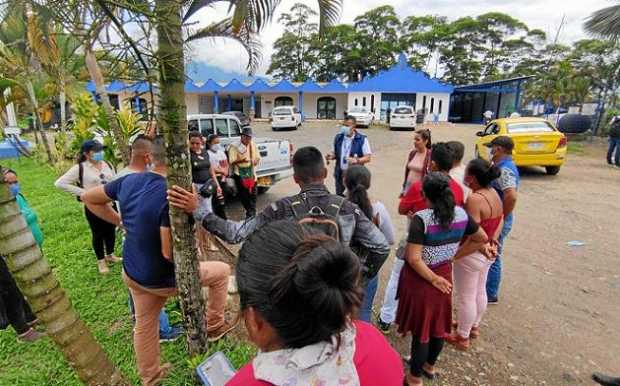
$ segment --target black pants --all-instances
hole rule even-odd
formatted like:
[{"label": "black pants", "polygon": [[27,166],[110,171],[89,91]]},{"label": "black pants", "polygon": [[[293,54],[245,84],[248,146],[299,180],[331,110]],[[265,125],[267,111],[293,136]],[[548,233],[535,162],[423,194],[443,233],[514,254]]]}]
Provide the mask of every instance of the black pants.
[{"label": "black pants", "polygon": [[94,214],[85,206],[85,216],[89,224],[92,235],[92,243],[93,249],[98,260],[102,260],[106,256],[112,255],[114,252],[116,237],[116,226],[98,217]]},{"label": "black pants", "polygon": [[3,309],[0,313],[4,312],[7,321],[14,329],[19,336],[30,329],[29,323],[34,322],[36,318],[21,292],[17,286],[9,270],[3,257],[0,257],[0,305]]},{"label": "black pants", "polygon": [[[344,193],[346,189],[344,185],[343,177],[344,175],[343,171],[339,168],[336,168],[334,174],[335,181],[336,195],[344,197]],[[339,162],[338,160],[335,162]]]},{"label": "black pants", "polygon": [[249,190],[242,185],[241,179],[237,174],[234,177],[238,192],[239,198],[246,212],[246,218],[254,217],[256,214],[257,190],[257,186],[255,185],[252,190]]},{"label": "black pants", "polygon": [[428,343],[421,344],[417,337],[412,337],[411,355],[410,364],[410,371],[413,376],[421,378],[423,365],[427,363],[430,365],[434,366],[443,348],[444,343],[444,339],[431,337]]},{"label": "black pants", "polygon": [[223,197],[218,197],[216,193],[212,197],[212,206],[214,214],[223,219],[227,220],[226,210],[225,212],[226,204],[226,197],[230,195],[227,188],[225,179],[218,179],[218,180],[223,192]]}]

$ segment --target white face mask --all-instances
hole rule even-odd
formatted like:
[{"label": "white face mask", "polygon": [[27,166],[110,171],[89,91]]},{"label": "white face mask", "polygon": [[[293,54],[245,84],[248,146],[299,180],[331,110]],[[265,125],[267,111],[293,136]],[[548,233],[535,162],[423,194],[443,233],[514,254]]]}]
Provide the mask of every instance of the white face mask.
[{"label": "white face mask", "polygon": [[221,150],[221,145],[218,143],[214,144],[213,143],[210,147],[210,150],[214,152],[217,152]]}]

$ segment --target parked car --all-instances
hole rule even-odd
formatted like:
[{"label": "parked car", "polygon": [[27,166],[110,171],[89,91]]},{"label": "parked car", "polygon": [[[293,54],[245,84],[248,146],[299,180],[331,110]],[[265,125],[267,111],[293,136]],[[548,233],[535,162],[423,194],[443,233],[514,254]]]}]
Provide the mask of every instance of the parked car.
[{"label": "parked car", "polygon": [[273,131],[276,131],[280,129],[297,129],[301,127],[302,121],[301,115],[299,111],[293,106],[281,106],[273,108],[271,115],[271,126]]},{"label": "parked car", "polygon": [[348,116],[353,116],[356,120],[357,126],[362,126],[369,127],[374,121],[374,114],[370,110],[365,107],[352,107],[347,113]]},{"label": "parked car", "polygon": [[243,126],[250,126],[251,124],[251,120],[249,116],[240,111],[226,111],[221,114],[226,115],[231,115],[237,117],[242,125]]},{"label": "parked car", "polygon": [[[258,180],[257,182],[259,193],[264,193],[275,183],[292,175],[292,165],[293,145],[287,140],[279,140],[267,138],[255,137],[252,139],[256,144],[261,157],[261,162],[257,165],[256,173]],[[199,130],[205,136],[216,133],[220,138],[222,146],[228,151],[230,144],[240,142],[241,129],[242,125],[237,117],[232,115],[218,114],[194,114],[187,117],[189,130]]]},{"label": "parked car", "polygon": [[528,117],[526,118],[504,118],[491,121],[484,130],[476,133],[480,138],[476,144],[475,157],[490,160],[490,149],[486,146],[496,137],[501,135],[511,137],[515,144],[513,155],[514,162],[518,166],[544,166],[548,175],[554,175],[558,173],[565,160],[567,149],[567,139],[565,135],[556,129],[552,123],[542,118]]},{"label": "parked car", "polygon": [[414,108],[410,106],[397,106],[391,113],[390,120],[389,124],[390,130],[403,128],[404,129],[415,130],[416,126],[416,113]]}]

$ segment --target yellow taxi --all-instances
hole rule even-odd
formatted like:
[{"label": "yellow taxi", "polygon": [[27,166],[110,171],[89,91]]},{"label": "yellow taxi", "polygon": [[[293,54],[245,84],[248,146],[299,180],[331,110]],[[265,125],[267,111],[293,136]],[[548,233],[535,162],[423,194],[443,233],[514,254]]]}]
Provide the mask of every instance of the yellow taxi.
[{"label": "yellow taxi", "polygon": [[484,130],[476,133],[479,138],[476,144],[475,156],[491,161],[490,150],[486,145],[498,136],[510,136],[514,142],[513,158],[516,166],[544,166],[548,175],[554,175],[558,173],[565,160],[567,149],[567,139],[565,135],[557,130],[553,124],[543,118],[529,117],[521,117],[517,118],[504,118],[491,121]]}]

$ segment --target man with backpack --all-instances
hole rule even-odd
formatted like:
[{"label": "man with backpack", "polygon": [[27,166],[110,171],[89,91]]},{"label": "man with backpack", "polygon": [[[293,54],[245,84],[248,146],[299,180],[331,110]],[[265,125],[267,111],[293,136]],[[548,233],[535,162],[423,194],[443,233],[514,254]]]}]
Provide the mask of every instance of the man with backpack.
[{"label": "man with backpack", "polygon": [[389,255],[390,248],[383,234],[361,211],[358,206],[337,195],[330,194],[324,184],[327,172],[321,151],[314,147],[303,147],[296,151],[293,158],[294,179],[301,189],[299,194],[281,199],[268,206],[256,216],[241,222],[237,222],[221,219],[212,212],[209,200],[204,200],[200,205],[198,196],[177,186],[168,191],[168,197],[170,204],[193,214],[195,219],[201,222],[204,228],[230,243],[240,243],[255,231],[271,221],[286,219],[296,219],[310,233],[322,233],[330,235],[346,245],[354,244],[365,251],[360,257],[363,268],[363,279],[371,278],[375,276]]}]

